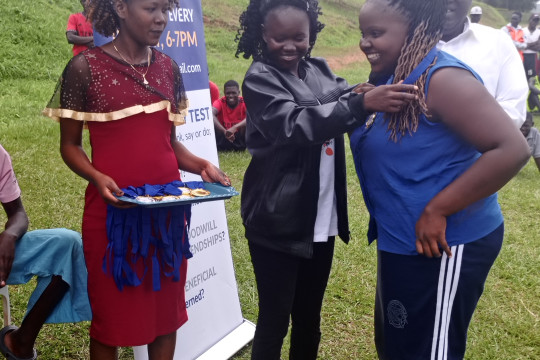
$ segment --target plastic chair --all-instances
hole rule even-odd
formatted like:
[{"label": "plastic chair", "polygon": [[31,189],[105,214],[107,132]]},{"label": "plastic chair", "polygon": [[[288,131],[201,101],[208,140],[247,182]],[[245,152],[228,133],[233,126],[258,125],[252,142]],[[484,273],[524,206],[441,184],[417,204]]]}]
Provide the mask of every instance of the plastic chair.
[{"label": "plastic chair", "polygon": [[8,287],[7,285],[2,288],[0,288],[0,294],[2,297],[3,312],[4,326],[10,325],[11,321],[9,320],[11,319],[10,312],[10,307],[9,292]]}]

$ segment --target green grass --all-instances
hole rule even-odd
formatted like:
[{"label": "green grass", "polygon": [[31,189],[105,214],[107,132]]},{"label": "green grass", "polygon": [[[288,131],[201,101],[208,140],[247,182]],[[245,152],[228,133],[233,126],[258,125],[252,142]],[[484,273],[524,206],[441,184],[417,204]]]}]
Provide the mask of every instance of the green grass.
[{"label": "green grass", "polygon": [[[23,200],[31,221],[30,229],[64,227],[80,231],[85,183],[65,166],[59,155],[59,131],[58,124],[39,115],[54,90],[55,82],[72,53],[64,35],[68,14],[78,9],[79,3],[74,0],[35,0],[27,7],[14,0],[0,0],[2,8],[0,15],[0,142],[11,154],[23,194]],[[540,350],[540,283],[538,267],[540,263],[540,228],[537,224],[540,216],[540,174],[531,161],[500,193],[500,202],[506,218],[506,234],[503,249],[493,268],[469,331],[469,345],[466,359],[536,359]],[[349,245],[338,243],[323,311],[323,338],[320,351],[320,359],[375,359],[372,322],[376,261],[375,247],[366,244],[367,215],[355,174],[350,153],[348,153],[348,176],[351,229],[353,239]],[[327,0],[322,2],[325,27],[313,54],[333,60],[348,59],[335,68],[336,73],[354,83],[367,79],[369,68],[359,55],[356,16],[362,0]],[[234,58],[237,18],[248,0],[203,0],[205,19],[208,59],[211,76],[220,87],[228,78],[241,81],[250,61]],[[239,213],[240,197],[235,197],[226,202],[228,224],[239,295],[244,316],[255,323],[257,315],[257,294],[248,250]],[[36,345],[41,359],[88,359],[88,323],[45,325]],[[234,186],[241,190],[243,174],[249,162],[249,153],[220,153],[220,164],[233,180]],[[13,323],[20,324],[29,295],[35,284],[32,280],[30,284],[10,287]],[[249,359],[249,347],[234,356],[238,360]],[[132,352],[128,348],[122,352],[122,359],[132,359]],[[493,20],[493,26],[498,26],[505,19]],[[0,211],[0,223],[6,222],[4,214]],[[288,348],[287,342],[284,347],[284,359]]]}]

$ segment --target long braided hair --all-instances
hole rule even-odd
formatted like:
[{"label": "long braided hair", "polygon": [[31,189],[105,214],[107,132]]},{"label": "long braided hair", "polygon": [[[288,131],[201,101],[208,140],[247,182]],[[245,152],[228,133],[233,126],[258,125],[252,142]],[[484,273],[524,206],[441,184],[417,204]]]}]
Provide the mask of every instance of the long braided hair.
[{"label": "long braided hair", "polygon": [[240,24],[235,40],[238,44],[235,56],[237,57],[241,54],[246,59],[252,58],[257,61],[263,61],[267,60],[266,45],[263,39],[262,25],[267,15],[271,10],[281,6],[292,6],[306,12],[308,16],[310,24],[309,47],[305,57],[309,58],[313,47],[316,41],[317,35],[325,26],[317,20],[322,13],[317,0],[251,0],[247,8],[241,15],[239,20]]},{"label": "long braided hair", "polygon": [[[120,19],[117,14],[114,5],[115,1],[121,1],[128,2],[131,0],[85,0],[84,3],[85,8],[89,22],[93,23],[94,30],[107,37],[115,35],[120,28]],[[170,8],[179,6],[179,0],[168,0]]]},{"label": "long braided hair", "polygon": [[[446,12],[447,0],[386,0],[390,6],[402,13],[410,21],[408,35],[403,46],[394,74],[394,84],[405,79],[419,64],[432,48],[436,46],[442,35]],[[392,113],[389,117],[388,128],[394,141],[408,133],[414,133],[417,129],[420,114],[427,115],[427,106],[424,91],[428,74],[426,70],[415,83],[420,90],[418,102],[408,102],[400,112]]]}]

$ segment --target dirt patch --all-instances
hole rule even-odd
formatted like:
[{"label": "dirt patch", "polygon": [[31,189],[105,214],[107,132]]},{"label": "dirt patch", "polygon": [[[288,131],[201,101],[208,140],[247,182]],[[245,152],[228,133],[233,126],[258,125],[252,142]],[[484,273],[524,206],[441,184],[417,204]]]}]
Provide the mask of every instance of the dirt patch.
[{"label": "dirt patch", "polygon": [[208,16],[203,15],[203,23],[205,27],[209,27],[220,28],[230,30],[237,30],[239,26],[236,21],[233,23],[224,21],[224,20],[219,19],[211,18]]},{"label": "dirt patch", "polygon": [[355,63],[366,61],[366,58],[363,52],[358,49],[354,50],[356,51],[351,51],[340,55],[325,57],[330,67],[334,71],[338,71],[343,68],[347,67]]}]

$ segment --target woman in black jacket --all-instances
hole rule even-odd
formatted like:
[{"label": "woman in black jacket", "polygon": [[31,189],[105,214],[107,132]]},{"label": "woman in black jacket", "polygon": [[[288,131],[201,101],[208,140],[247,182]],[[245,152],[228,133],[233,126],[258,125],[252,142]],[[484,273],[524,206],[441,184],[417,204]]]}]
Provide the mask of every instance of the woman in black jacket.
[{"label": "woman in black jacket", "polygon": [[414,86],[402,85],[382,86],[364,94],[348,90],[346,81],[335,76],[322,58],[310,58],[310,52],[323,25],[318,20],[320,9],[316,0],[251,0],[247,10],[241,15],[237,54],[254,60],[245,77],[242,88],[248,114],[246,140],[252,159],[244,177],[241,210],[257,283],[259,298],[259,316],[252,349],[252,359],[279,359],[283,340],[287,333],[290,316],[292,320],[290,359],[316,359],[320,340],[320,312],[331,266],[336,234],[346,243],[349,239],[343,134],[364,123],[366,116],[373,111],[396,111],[406,102],[416,99]]}]

